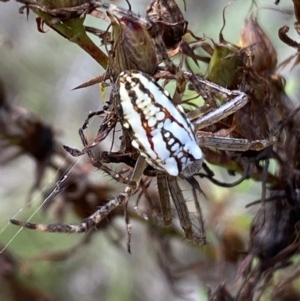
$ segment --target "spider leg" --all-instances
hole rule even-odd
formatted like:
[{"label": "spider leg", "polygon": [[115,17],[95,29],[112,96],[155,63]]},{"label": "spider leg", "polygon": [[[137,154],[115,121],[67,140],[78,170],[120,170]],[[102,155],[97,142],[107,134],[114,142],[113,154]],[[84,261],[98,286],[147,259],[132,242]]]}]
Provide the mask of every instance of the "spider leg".
[{"label": "spider leg", "polygon": [[79,233],[88,231],[91,228],[95,226],[113,210],[113,209],[126,203],[131,195],[135,192],[136,188],[134,185],[126,187],[123,193],[120,194],[108,203],[104,205],[93,214],[89,217],[85,219],[79,224],[36,224],[28,222],[24,222],[13,219],[9,220],[13,224],[30,229],[42,231],[47,232],[75,233]]},{"label": "spider leg", "polygon": [[182,192],[178,184],[177,179],[177,178],[172,176],[168,176],[168,184],[171,195],[172,198],[177,211],[180,223],[181,226],[185,234],[186,238],[192,241],[199,241],[199,239],[192,229],[192,223],[190,218],[188,209]]},{"label": "spider leg", "polygon": [[221,120],[234,113],[243,107],[247,104],[249,100],[246,94],[240,91],[232,91],[222,88],[226,94],[228,98],[232,98],[231,100],[225,103],[219,107],[202,115],[200,118],[199,115],[202,114],[201,108],[192,111],[187,114],[188,118],[192,120],[195,127],[198,130],[209,126],[220,121]]},{"label": "spider leg", "polygon": [[198,199],[197,190],[201,193],[206,197],[200,186],[198,182],[193,175],[188,178],[185,178],[192,187],[192,190],[193,194],[194,202],[197,214],[198,221],[200,228],[200,233],[199,242],[202,242],[204,245],[206,242],[206,238],[205,231],[204,220],[201,208],[200,203]]},{"label": "spider leg", "polygon": [[88,128],[90,119],[91,119],[96,116],[100,116],[103,115],[104,111],[102,110],[98,111],[90,112],[86,118],[86,119],[83,124],[82,127],[83,130],[87,128]]},{"label": "spider leg", "polygon": [[[95,159],[95,158],[91,150],[87,150],[86,153],[87,153],[91,163],[92,163],[92,165],[108,174],[109,175],[115,180],[120,183],[127,184],[128,184],[129,179],[127,177],[125,178],[120,175],[120,173],[117,173],[113,171],[108,167],[100,161]],[[79,132],[80,137],[84,146],[87,146],[88,142],[87,142],[86,138],[82,129],[80,129]],[[63,147],[69,152],[70,152],[69,148],[65,146]]]},{"label": "spider leg", "polygon": [[131,180],[129,184],[125,189],[123,193],[121,193],[112,200],[106,204],[100,207],[97,211],[87,218],[83,220],[80,224],[36,224],[28,222],[24,222],[13,219],[9,220],[15,225],[31,229],[47,232],[75,233],[87,232],[90,229],[95,226],[113,210],[118,207],[127,203],[129,199],[137,190],[139,181],[147,164],[144,158],[140,156],[138,160],[135,168],[131,177]]},{"label": "spider leg", "polygon": [[196,134],[196,136],[199,140],[199,145],[206,147],[213,147],[221,150],[234,151],[240,151],[244,152],[249,150],[260,151],[272,145],[277,141],[277,137],[272,135],[266,139],[255,140],[251,141],[252,140],[245,139],[226,137],[221,137],[205,136],[205,137],[200,134]]},{"label": "spider leg", "polygon": [[137,198],[136,203],[134,208],[138,215],[142,217],[143,219],[147,220],[149,219],[147,214],[144,212],[140,211],[139,207],[138,209],[139,202],[141,198],[142,194],[144,196],[148,203],[149,209],[150,207],[151,214],[155,221],[159,224],[160,222],[160,215],[147,190],[149,187],[152,180],[152,178],[148,179],[149,178],[145,179],[147,180],[141,179],[140,186],[140,192]]},{"label": "spider leg", "polygon": [[155,23],[154,23],[149,20],[149,26],[148,30],[149,30],[154,42],[156,48],[161,56],[162,60],[166,66],[167,70],[175,76],[176,82],[176,87],[175,92],[172,98],[175,104],[180,104],[182,100],[182,97],[184,93],[186,85],[186,80],[183,73],[180,70],[172,61],[169,56],[167,52],[166,47],[163,41],[161,33]]},{"label": "spider leg", "polygon": [[159,172],[157,175],[157,182],[159,195],[160,199],[160,203],[163,221],[164,222],[164,226],[169,226],[172,224],[172,220],[171,207],[170,198],[168,190],[168,178],[166,174],[164,173]]},{"label": "spider leg", "polygon": [[90,112],[81,128],[79,130],[79,135],[81,139],[84,146],[84,149],[81,151],[77,149],[71,148],[67,146],[63,145],[63,148],[69,153],[73,156],[76,157],[80,156],[86,153],[92,148],[94,147],[106,138],[107,136],[116,125],[117,121],[116,114],[112,114],[107,113],[104,118],[98,132],[97,136],[93,142],[89,144],[84,134],[84,130],[88,128],[90,119],[94,117],[95,116],[101,116],[106,111],[97,111],[95,112]]}]

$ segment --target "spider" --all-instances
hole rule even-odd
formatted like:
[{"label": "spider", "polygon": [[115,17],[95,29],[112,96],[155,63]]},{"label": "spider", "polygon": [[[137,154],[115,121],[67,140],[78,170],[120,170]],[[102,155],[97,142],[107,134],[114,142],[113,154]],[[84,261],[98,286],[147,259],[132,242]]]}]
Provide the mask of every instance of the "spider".
[{"label": "spider", "polygon": [[[112,113],[106,116],[99,130],[103,135],[98,135],[93,144],[88,144],[81,128],[80,135],[85,147],[83,152],[66,148],[70,153],[77,156],[86,152],[91,160],[92,164],[110,175],[116,180],[127,185],[125,190],[78,225],[67,225],[55,224],[49,225],[35,224],[11,220],[14,224],[37,230],[53,232],[84,232],[97,225],[111,211],[118,206],[126,204],[131,196],[136,193],[140,186],[141,177],[146,171],[148,165],[152,167],[152,176],[157,176],[164,225],[169,225],[171,221],[169,190],[176,208],[181,225],[188,239],[198,242],[203,238],[193,231],[189,213],[184,198],[177,181],[178,176],[185,179],[192,183],[195,203],[200,222],[202,221],[200,207],[197,200],[195,190],[200,190],[198,183],[193,177],[202,167],[203,155],[199,145],[211,145],[218,148],[243,151],[250,149],[260,150],[270,144],[273,140],[248,141],[244,139],[235,139],[224,137],[215,137],[213,133],[203,136],[200,130],[219,121],[243,107],[249,101],[245,93],[238,91],[231,91],[206,81],[201,78],[182,71],[172,62],[167,53],[166,48],[156,24],[150,20],[141,18],[132,12],[120,9],[112,5],[96,2],[95,7],[101,7],[108,10],[110,14],[117,13],[128,19],[138,20],[149,31],[156,49],[171,76],[175,77],[177,86],[176,91],[173,98],[157,84],[151,76],[140,71],[131,70],[123,71],[117,79],[113,79],[114,86],[109,109]],[[112,171],[100,160],[95,160],[90,149],[105,138],[115,125],[119,120],[123,128],[123,133],[127,135],[138,156],[131,177],[127,179]],[[192,82],[196,90],[206,100],[211,98],[212,90],[219,96],[229,99],[227,103],[201,116],[201,111],[197,109],[186,114],[180,105],[186,81]],[[89,115],[89,117],[102,114],[102,112],[96,112]],[[83,126],[87,127],[89,119]]]},{"label": "spider", "polygon": [[[168,93],[162,89],[152,77],[140,71],[130,70],[121,73],[113,88],[113,101],[121,124],[130,137],[132,146],[138,151],[139,156],[131,176],[124,191],[79,224],[35,224],[11,219],[13,224],[31,229],[50,232],[64,232],[68,233],[79,232],[85,232],[96,225],[114,209],[127,203],[129,199],[138,189],[140,180],[148,164],[156,171],[163,201],[161,206],[165,224],[171,224],[169,205],[169,197],[166,192],[166,186],[168,187],[180,218],[181,225],[187,238],[194,241],[199,241],[199,235],[193,231],[191,222],[183,195],[177,183],[177,176],[188,179],[200,170],[204,158],[199,143],[194,127],[192,123],[180,105],[175,105]],[[249,101],[246,94],[239,91],[229,91],[221,87],[217,88],[223,93],[227,93],[231,100],[218,108],[194,119],[198,130],[216,122],[235,112]],[[243,151],[250,149],[260,150],[272,142],[273,138],[268,141],[262,140],[251,142],[244,139],[238,139],[207,136],[204,143],[218,139],[222,144],[212,144],[216,147],[227,149],[231,142],[235,145],[231,149]],[[95,161],[96,166],[101,168],[105,166],[103,170],[112,175],[113,178],[118,180],[120,176],[112,172],[101,162]],[[84,137],[83,141],[86,146],[86,141]],[[224,139],[229,140],[224,143]]]}]

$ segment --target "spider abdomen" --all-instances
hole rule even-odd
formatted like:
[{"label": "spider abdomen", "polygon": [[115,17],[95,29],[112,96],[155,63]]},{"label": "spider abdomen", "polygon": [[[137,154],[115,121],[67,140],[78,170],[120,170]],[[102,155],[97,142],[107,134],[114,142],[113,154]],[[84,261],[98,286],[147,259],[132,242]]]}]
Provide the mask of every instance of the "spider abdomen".
[{"label": "spider abdomen", "polygon": [[133,147],[139,150],[141,155],[146,159],[147,163],[159,170],[164,171],[173,176],[177,176],[181,172],[185,175],[191,175],[198,171],[201,167],[203,155],[201,150],[197,143],[194,132],[194,127],[186,116],[180,105],[175,106],[167,92],[162,89],[150,76],[142,72],[129,70],[121,73],[116,83],[117,101],[118,113],[123,126],[129,133],[131,137]]}]

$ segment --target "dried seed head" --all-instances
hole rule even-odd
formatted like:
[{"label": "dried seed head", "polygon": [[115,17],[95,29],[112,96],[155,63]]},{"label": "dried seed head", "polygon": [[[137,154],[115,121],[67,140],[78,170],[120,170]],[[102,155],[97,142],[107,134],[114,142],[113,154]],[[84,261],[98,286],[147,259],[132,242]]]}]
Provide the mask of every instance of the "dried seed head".
[{"label": "dried seed head", "polygon": [[240,53],[238,53],[239,49],[237,46],[227,43],[229,44],[223,44],[215,45],[213,54],[210,61],[206,74],[206,78],[210,81],[221,86],[226,87],[230,89],[236,87],[238,80],[238,75],[237,71],[238,67],[242,65],[242,59]]},{"label": "dried seed head", "polygon": [[187,32],[187,26],[188,22],[184,18],[182,14],[180,9],[174,0],[154,0],[147,9],[146,16],[153,22],[157,25],[162,33],[162,38],[167,48],[175,48],[180,41],[182,40],[182,36]]},{"label": "dried seed head", "polygon": [[139,23],[132,19],[128,16],[124,16],[120,19],[107,11],[107,14],[111,21],[113,42],[113,52],[110,64],[114,78],[115,80],[122,71],[136,69],[151,75],[155,72],[158,64],[155,47],[147,30]]},{"label": "dried seed head", "polygon": [[240,46],[244,48],[246,47],[250,47],[253,58],[252,67],[255,72],[261,73],[267,71],[271,71],[275,69],[277,62],[277,54],[275,49],[272,43],[268,37],[262,29],[258,23],[256,18],[252,17],[249,19],[245,20],[245,24],[240,37]]},{"label": "dried seed head", "polygon": [[[276,256],[280,252],[292,244],[297,236],[296,228],[295,226],[300,217],[298,208],[294,209],[290,207],[285,199],[280,199],[271,201],[265,203],[265,206],[259,209],[253,221],[251,228],[251,247],[250,252],[262,259],[270,259]],[[286,256],[290,255],[286,252]]]}]

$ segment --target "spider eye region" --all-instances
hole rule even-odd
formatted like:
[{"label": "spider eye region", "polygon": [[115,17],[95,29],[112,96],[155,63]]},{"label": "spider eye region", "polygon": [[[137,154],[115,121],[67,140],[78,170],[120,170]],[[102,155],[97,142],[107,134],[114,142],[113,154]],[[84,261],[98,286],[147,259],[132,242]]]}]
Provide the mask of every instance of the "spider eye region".
[{"label": "spider eye region", "polygon": [[194,128],[192,124],[185,114],[180,105],[176,106],[166,92],[156,83],[152,77],[140,71],[130,70],[121,73],[116,82],[115,88],[119,97],[117,106],[121,106],[121,109],[117,110],[123,126],[128,132],[132,140],[132,146],[137,149],[140,153],[153,168],[167,172],[169,175],[176,176],[181,173],[185,176],[189,176],[199,171],[202,165],[203,155],[195,137]]}]

